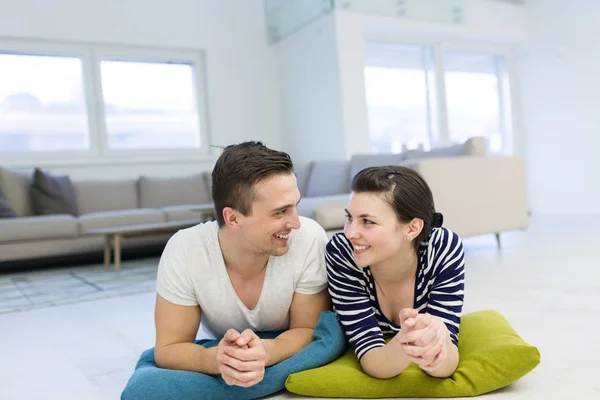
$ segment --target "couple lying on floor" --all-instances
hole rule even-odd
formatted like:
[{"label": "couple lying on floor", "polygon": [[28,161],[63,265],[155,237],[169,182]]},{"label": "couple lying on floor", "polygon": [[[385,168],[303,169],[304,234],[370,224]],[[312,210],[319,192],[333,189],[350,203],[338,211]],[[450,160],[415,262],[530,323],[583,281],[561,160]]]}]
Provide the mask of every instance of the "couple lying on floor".
[{"label": "couple lying on floor", "polygon": [[[432,193],[424,180],[413,170],[397,166],[373,167],[362,170],[353,178],[344,231],[328,239],[324,230],[313,220],[298,216],[296,206],[301,199],[289,154],[269,149],[257,141],[226,147],[216,163],[212,175],[212,193],[217,220],[179,231],[169,241],[160,260],[157,279],[155,363],[160,369],[194,371],[209,375],[220,375],[227,384],[248,388],[262,381],[267,368],[292,357],[311,343],[321,311],[334,310],[348,341],[353,347],[364,372],[372,377],[384,379],[399,375],[413,362],[434,378],[453,375],[459,360],[457,346],[464,285],[464,255],[460,237],[442,227],[442,215],[435,212]],[[219,341],[217,346],[207,348],[194,342],[201,322]],[[260,338],[256,332],[282,331],[273,339]]]}]

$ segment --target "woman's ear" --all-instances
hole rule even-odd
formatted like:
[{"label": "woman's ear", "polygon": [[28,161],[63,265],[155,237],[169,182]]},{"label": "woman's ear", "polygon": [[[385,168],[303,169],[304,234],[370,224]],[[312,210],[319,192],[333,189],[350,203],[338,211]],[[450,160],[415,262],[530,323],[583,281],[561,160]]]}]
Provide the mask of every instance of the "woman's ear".
[{"label": "woman's ear", "polygon": [[418,218],[414,218],[409,222],[408,227],[408,234],[413,240],[417,238],[423,230],[424,224],[423,220]]}]

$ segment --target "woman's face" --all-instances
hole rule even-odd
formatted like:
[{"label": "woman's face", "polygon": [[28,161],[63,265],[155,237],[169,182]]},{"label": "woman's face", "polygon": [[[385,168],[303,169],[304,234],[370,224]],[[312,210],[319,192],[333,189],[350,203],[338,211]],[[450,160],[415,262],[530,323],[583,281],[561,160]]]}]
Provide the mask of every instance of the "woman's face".
[{"label": "woman's face", "polygon": [[384,198],[384,194],[374,193],[358,193],[352,192],[347,209],[347,220],[344,227],[345,236],[353,243],[355,262],[357,266],[362,268],[378,264],[396,256],[401,252],[406,252],[413,248],[413,243],[404,239],[410,232],[409,225],[400,223],[394,210]]}]

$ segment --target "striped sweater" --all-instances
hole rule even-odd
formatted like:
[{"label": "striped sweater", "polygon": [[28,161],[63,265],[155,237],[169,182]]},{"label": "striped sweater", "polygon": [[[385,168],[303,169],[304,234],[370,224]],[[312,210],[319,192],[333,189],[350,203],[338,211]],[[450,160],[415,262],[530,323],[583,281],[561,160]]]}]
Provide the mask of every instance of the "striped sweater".
[{"label": "striped sweater", "polygon": [[[362,358],[368,350],[385,345],[384,337],[393,335],[400,331],[400,327],[391,322],[382,312],[378,303],[374,279],[369,267],[360,268],[355,265],[352,244],[343,233],[337,233],[329,242],[326,249],[326,260],[330,294],[333,301],[334,309],[338,316],[349,342],[353,345],[358,359]],[[427,313],[439,318],[446,324],[453,343],[457,346],[464,293],[464,253],[462,243],[459,236],[445,228],[434,228],[428,239],[419,245],[414,298],[414,308],[420,313]]]}]

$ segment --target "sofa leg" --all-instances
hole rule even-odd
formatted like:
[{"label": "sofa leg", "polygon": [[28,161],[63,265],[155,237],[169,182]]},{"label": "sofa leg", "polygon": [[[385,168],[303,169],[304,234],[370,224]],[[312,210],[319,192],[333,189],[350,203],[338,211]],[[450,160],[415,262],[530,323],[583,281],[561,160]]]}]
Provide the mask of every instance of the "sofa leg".
[{"label": "sofa leg", "polygon": [[111,259],[111,235],[106,234],[105,237],[104,259],[105,270],[109,270],[110,269]]},{"label": "sofa leg", "polygon": [[116,272],[120,272],[121,266],[121,245],[122,239],[120,235],[115,235],[114,238],[114,258],[115,270]]},{"label": "sofa leg", "polygon": [[501,244],[500,233],[495,233],[496,240],[497,242],[497,246],[500,251],[501,249]]}]

